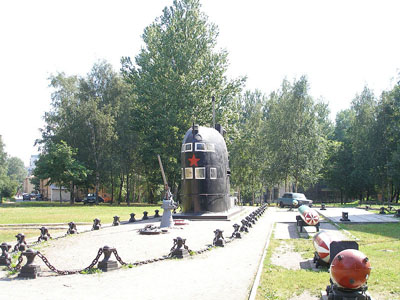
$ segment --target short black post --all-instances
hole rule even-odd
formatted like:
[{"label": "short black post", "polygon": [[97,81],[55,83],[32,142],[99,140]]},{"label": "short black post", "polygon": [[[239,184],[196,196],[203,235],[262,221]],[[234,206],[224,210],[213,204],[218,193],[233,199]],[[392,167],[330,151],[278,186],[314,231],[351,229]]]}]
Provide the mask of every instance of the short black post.
[{"label": "short black post", "polygon": [[234,238],[241,238],[241,235],[239,231],[240,227],[240,225],[236,223],[232,226],[234,227],[234,232],[233,232],[231,237]]},{"label": "short black post", "polygon": [[19,233],[15,236],[17,239],[17,243],[14,247],[14,251],[19,251],[24,252],[28,247],[28,246],[25,240],[25,235],[23,233]]},{"label": "short black post", "polygon": [[40,240],[46,241],[50,238],[51,238],[50,234],[48,233],[48,229],[45,227],[41,227],[40,230],[41,234],[38,239],[38,242],[42,241]]},{"label": "short black post", "polygon": [[345,222],[350,222],[350,219],[348,217],[348,212],[342,212],[342,219],[341,217],[340,221]]},{"label": "short black post", "polygon": [[188,246],[185,245],[186,239],[182,239],[181,237],[178,237],[172,241],[174,241],[174,244],[170,251],[170,255],[169,256],[173,258],[182,258],[186,257],[190,255],[189,253]]},{"label": "short black post", "polygon": [[69,225],[69,229],[67,230],[67,234],[77,234],[77,230],[76,226],[74,222],[69,222],[68,225]]},{"label": "short black post", "polygon": [[145,211],[144,210],[142,220],[148,220],[149,218],[148,217],[148,213],[149,212]]},{"label": "short black post", "polygon": [[159,210],[157,210],[159,209],[155,210],[155,213],[154,218],[162,217],[159,215]]},{"label": "short black post", "polygon": [[242,225],[240,229],[240,232],[249,232],[248,227],[247,221],[244,219],[241,220]]},{"label": "short black post", "polygon": [[380,210],[379,214],[386,214],[385,209],[385,207],[381,207]]},{"label": "short black post", "polygon": [[118,264],[115,260],[110,260],[111,253],[112,254],[115,250],[116,249],[108,246],[105,246],[101,249],[103,250],[104,258],[103,260],[98,263],[98,268],[105,272],[116,269],[118,268]]},{"label": "short black post", "polygon": [[325,204],[321,204],[321,209],[319,210],[326,210],[326,205]]},{"label": "short black post", "polygon": [[217,229],[214,232],[215,236],[213,241],[213,245],[216,246],[220,247],[224,247],[225,243],[225,241],[223,235],[223,230]]},{"label": "short black post", "polygon": [[29,249],[22,253],[22,255],[26,256],[27,260],[27,264],[22,267],[20,272],[17,277],[24,278],[28,278],[35,279],[40,271],[41,271],[40,266],[36,265],[33,264],[35,258],[38,252],[32,249]]},{"label": "short black post", "polygon": [[118,216],[114,216],[113,219],[114,219],[112,225],[113,226],[119,226],[120,224],[120,217]]},{"label": "short black post", "polygon": [[135,222],[136,221],[135,217],[135,213],[131,213],[130,216],[129,222],[132,223],[130,222]]},{"label": "short black post", "polygon": [[393,216],[397,217],[400,217],[400,209],[397,209],[395,215]]},{"label": "short black post", "polygon": [[101,220],[97,218],[96,217],[93,221],[92,231],[93,230],[99,230],[101,227]]},{"label": "short black post", "polygon": [[10,255],[8,252],[11,248],[12,246],[4,242],[0,245],[0,249],[2,250],[2,253],[0,257],[0,266],[10,266],[11,264],[11,260],[12,260]]}]

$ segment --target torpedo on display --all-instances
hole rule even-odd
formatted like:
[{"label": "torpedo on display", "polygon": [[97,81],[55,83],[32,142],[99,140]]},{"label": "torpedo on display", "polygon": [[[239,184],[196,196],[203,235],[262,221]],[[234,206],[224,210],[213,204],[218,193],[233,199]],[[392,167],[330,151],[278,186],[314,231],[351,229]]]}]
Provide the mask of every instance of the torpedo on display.
[{"label": "torpedo on display", "polygon": [[205,127],[193,124],[192,128],[187,131],[182,142],[181,155],[181,170],[182,190],[181,194],[182,202],[182,209],[184,213],[222,212],[227,211],[235,205],[229,195],[230,187],[230,172],[227,147],[223,136],[225,132],[221,125],[216,124],[214,128]]},{"label": "torpedo on display", "polygon": [[306,205],[301,205],[298,209],[299,212],[302,219],[307,225],[314,226],[318,224],[319,222],[319,214],[313,209]]},{"label": "torpedo on display", "polygon": [[321,231],[314,235],[313,240],[313,245],[315,250],[314,261],[316,263],[316,267],[321,264],[328,265],[330,264],[330,245],[332,242],[338,240],[326,231]]}]

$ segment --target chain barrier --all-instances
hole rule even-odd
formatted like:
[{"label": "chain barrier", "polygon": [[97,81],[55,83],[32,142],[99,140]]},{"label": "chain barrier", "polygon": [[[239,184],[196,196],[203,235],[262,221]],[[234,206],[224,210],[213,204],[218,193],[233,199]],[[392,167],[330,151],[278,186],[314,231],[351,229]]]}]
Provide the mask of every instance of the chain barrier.
[{"label": "chain barrier", "polygon": [[100,248],[97,255],[90,265],[87,267],[81,270],[65,271],[63,271],[59,270],[52,265],[50,263],[45,256],[38,251],[37,254],[38,257],[42,259],[42,260],[49,269],[54,272],[60,275],[68,275],[77,274],[82,272],[87,271],[94,267],[98,262],[99,259],[103,252],[102,248]]},{"label": "chain barrier", "polygon": [[[37,255],[45,264],[50,270],[60,275],[70,275],[85,272],[93,268],[98,262],[100,257],[103,253],[103,249],[99,248],[97,255],[89,266],[81,270],[65,271],[59,270],[53,266],[43,254],[37,251]],[[170,258],[170,255],[166,255],[160,258],[151,259],[137,262],[133,263],[127,263],[122,260],[118,253],[116,249],[112,250],[118,262],[122,265],[131,265],[136,266],[155,262],[165,260]],[[20,270],[23,259],[22,252],[18,258],[18,262],[16,266],[12,267],[8,266],[7,268],[12,271]],[[207,245],[206,247],[197,251],[191,251],[198,254],[204,253],[203,252],[211,250],[215,246],[211,245]],[[234,241],[236,239],[231,237],[225,238],[225,243],[229,243]],[[66,234],[55,238],[50,239],[56,240],[70,235]],[[30,245],[36,245],[42,242],[34,242]],[[92,230],[87,230],[80,233],[90,232]],[[12,253],[16,251],[12,251]]]},{"label": "chain barrier", "polygon": [[111,252],[113,252],[118,262],[122,265],[126,265],[128,264],[123,261],[122,260],[118,254],[117,250],[115,249]]}]

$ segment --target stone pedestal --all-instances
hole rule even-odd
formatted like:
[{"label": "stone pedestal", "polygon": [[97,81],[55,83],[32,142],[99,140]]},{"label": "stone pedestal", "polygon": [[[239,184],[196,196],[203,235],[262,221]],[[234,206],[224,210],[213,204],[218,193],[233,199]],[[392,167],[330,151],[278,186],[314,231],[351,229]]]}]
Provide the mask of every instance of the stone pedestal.
[{"label": "stone pedestal", "polygon": [[18,277],[23,278],[28,278],[33,279],[37,278],[38,274],[41,270],[40,266],[36,265],[26,265],[22,267],[20,272],[18,275]]},{"label": "stone pedestal", "polygon": [[35,258],[38,253],[38,252],[32,249],[29,249],[22,253],[22,255],[26,256],[27,260],[27,263],[21,269],[19,275],[18,273],[18,277],[23,278],[29,278],[34,279],[37,277],[39,272],[41,271],[40,266],[36,265],[33,264]]},{"label": "stone pedestal", "polygon": [[109,270],[114,270],[118,268],[118,264],[117,261],[109,260],[105,262],[102,261],[98,263],[98,268],[102,270],[104,272],[111,271]]}]

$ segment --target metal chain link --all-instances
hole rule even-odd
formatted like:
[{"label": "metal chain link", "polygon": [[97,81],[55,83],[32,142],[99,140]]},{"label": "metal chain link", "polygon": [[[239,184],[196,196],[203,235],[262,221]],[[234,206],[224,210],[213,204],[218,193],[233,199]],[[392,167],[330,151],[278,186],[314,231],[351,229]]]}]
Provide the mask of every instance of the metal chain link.
[{"label": "metal chain link", "polygon": [[[37,254],[42,260],[50,270],[60,275],[70,275],[79,273],[90,270],[92,268],[98,263],[100,257],[103,253],[103,249],[99,248],[97,255],[90,265],[82,270],[66,271],[61,271],[57,269],[52,265],[49,262],[45,256],[38,251]],[[135,266],[151,263],[164,260],[170,257],[171,252],[170,254],[161,258],[148,260],[137,262],[130,264]],[[118,262],[122,265],[127,265],[131,263],[124,262],[118,254],[117,250],[115,249],[111,252],[113,252]],[[23,260],[22,253],[21,253],[18,259],[18,263],[15,268],[8,267],[8,269],[13,270],[20,270],[21,266]],[[213,248],[213,245],[207,245],[207,247],[195,252],[199,254],[204,252]],[[231,237],[227,237],[225,242],[228,243],[232,242],[235,239]],[[51,238],[56,240],[68,236],[68,234],[59,237]],[[35,245],[41,242],[35,242],[30,245]],[[91,230],[87,230],[80,233],[88,232]]]},{"label": "metal chain link", "polygon": [[38,251],[37,253],[38,257],[42,259],[42,260],[50,270],[60,275],[70,275],[80,273],[84,271],[88,271],[89,269],[93,268],[93,266],[97,264],[100,257],[103,252],[102,248],[100,248],[97,255],[90,265],[87,267],[81,270],[67,271],[63,271],[59,270],[52,265],[50,263],[45,256]]},{"label": "metal chain link", "polygon": [[122,260],[118,254],[117,250],[115,249],[114,248],[113,252],[118,262],[122,265],[126,265],[128,264],[123,261]]}]

